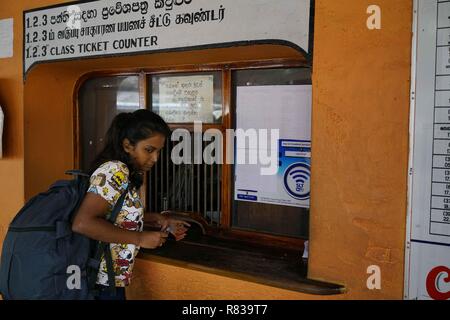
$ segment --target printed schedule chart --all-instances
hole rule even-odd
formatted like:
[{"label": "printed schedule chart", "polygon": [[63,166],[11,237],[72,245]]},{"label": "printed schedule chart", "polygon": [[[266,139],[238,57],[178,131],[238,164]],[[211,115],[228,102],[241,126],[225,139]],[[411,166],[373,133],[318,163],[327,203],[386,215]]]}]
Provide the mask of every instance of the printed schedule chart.
[{"label": "printed schedule chart", "polygon": [[433,151],[432,188],[431,198],[430,227],[429,233],[441,236],[450,236],[450,1],[438,1],[436,40],[435,90]]}]

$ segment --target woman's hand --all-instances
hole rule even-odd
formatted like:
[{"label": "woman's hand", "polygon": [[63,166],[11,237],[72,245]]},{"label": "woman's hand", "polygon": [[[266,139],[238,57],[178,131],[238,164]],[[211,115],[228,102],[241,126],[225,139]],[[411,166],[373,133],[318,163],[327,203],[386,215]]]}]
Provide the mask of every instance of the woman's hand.
[{"label": "woman's hand", "polygon": [[162,218],[159,223],[161,226],[161,231],[169,232],[170,233],[175,237],[176,241],[179,241],[183,239],[186,235],[186,233],[188,229],[191,225],[185,221],[181,220],[175,219],[161,215]]},{"label": "woman's hand", "polygon": [[152,249],[158,248],[159,247],[163,245],[166,241],[168,236],[167,232],[152,231],[150,232],[145,231],[141,233],[139,233],[139,246],[143,248]]}]

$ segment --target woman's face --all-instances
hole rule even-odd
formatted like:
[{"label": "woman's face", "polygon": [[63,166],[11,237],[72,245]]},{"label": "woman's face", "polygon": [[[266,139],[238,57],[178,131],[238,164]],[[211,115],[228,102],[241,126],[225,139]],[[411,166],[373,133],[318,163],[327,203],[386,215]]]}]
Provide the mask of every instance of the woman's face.
[{"label": "woman's face", "polygon": [[158,133],[148,138],[138,142],[133,146],[128,139],[124,139],[123,144],[124,149],[130,156],[131,161],[134,166],[137,170],[145,172],[150,170],[153,166],[158,160],[161,149],[165,146],[165,136]]}]

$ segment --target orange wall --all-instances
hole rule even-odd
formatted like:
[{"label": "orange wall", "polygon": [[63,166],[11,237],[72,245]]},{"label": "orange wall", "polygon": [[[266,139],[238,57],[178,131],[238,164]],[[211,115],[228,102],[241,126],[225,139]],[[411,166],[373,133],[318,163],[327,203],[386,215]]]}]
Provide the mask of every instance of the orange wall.
[{"label": "orange wall", "polygon": [[[410,63],[411,38],[412,0],[377,0],[382,10],[382,30],[370,31],[366,28],[366,9],[374,1],[358,0],[316,0],[313,84],[313,165],[310,233],[311,239],[309,273],[311,278],[342,283],[348,288],[348,294],[332,297],[341,299],[402,298],[403,281],[407,175]],[[22,10],[63,1],[1,1],[0,6],[0,18],[15,17],[15,56],[11,59],[0,59],[0,101],[6,106],[9,119],[6,136],[7,158],[0,161],[0,175],[6,182],[0,186],[2,210],[0,214],[0,227],[4,228],[26,198],[44,189],[65,170],[73,166],[73,94],[78,78],[89,71],[172,65],[226,61],[234,59],[264,59],[272,57],[295,58],[299,55],[292,50],[273,46],[158,54],[128,58],[117,58],[55,63],[37,66],[31,71],[24,88],[22,81],[21,24]],[[140,260],[137,264],[137,277],[130,295],[142,298],[180,298],[313,299],[322,297],[301,294],[159,263]],[[366,268],[373,264],[380,265],[382,274],[382,289],[371,291],[366,288]]]},{"label": "orange wall", "polygon": [[[3,239],[8,225],[11,219],[24,203],[24,151],[23,92],[22,65],[22,15],[24,10],[59,3],[65,1],[49,0],[5,0],[0,2],[0,19],[14,18],[14,43],[13,48],[14,54],[12,58],[0,58],[0,103],[5,113],[5,130],[3,140],[3,159],[0,159],[0,177],[2,182],[0,185],[0,203],[1,207],[0,218],[0,238]],[[0,249],[2,243],[0,240]]]},{"label": "orange wall", "polygon": [[[412,0],[381,0],[377,1],[353,0],[318,0],[316,11],[313,83],[312,169],[311,253],[309,276],[316,279],[325,279],[345,284],[349,289],[349,296],[353,298],[402,298],[403,286],[405,228],[406,222],[410,68],[412,32]],[[382,30],[370,31],[366,28],[366,8],[375,2],[382,9]],[[374,264],[381,268],[382,290],[369,291],[366,287],[367,267]]]}]

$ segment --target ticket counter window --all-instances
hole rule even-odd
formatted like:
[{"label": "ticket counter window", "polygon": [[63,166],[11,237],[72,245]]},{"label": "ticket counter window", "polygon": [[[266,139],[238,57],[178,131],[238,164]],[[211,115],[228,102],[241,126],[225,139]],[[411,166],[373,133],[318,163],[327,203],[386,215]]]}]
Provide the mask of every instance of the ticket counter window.
[{"label": "ticket counter window", "polygon": [[[217,70],[212,72],[176,73],[150,75],[148,82],[152,84],[148,94],[150,107],[155,112],[162,116],[171,126],[175,130],[184,129],[187,135],[174,141],[167,141],[165,149],[162,153],[160,161],[156,164],[154,170],[149,174],[148,197],[153,200],[149,203],[150,211],[159,212],[165,210],[171,210],[196,213],[204,218],[208,225],[216,227],[220,226],[222,185],[221,181],[222,163],[207,164],[202,157],[195,158],[196,149],[195,140],[202,141],[201,135],[207,127],[223,130],[222,120],[223,100],[222,72]],[[188,147],[176,152],[178,156],[183,157],[187,156],[182,163],[175,164],[171,158],[174,147],[180,143],[185,143],[185,139],[189,140]],[[201,153],[207,145],[204,141],[197,145]],[[191,125],[197,121],[197,130]]]},{"label": "ticket counter window", "polygon": [[[311,169],[311,68],[297,65],[282,67],[264,64],[260,66],[239,64],[215,65],[199,68],[195,66],[172,70],[152,70],[133,75],[92,76],[80,86],[78,99],[79,165],[85,170],[104,144],[104,136],[114,116],[121,112],[131,112],[140,108],[147,108],[162,116],[168,123],[173,133],[180,129],[184,131],[184,136],[167,140],[159,160],[145,179],[142,193],[147,212],[175,211],[202,220],[201,227],[193,223],[188,235],[182,242],[156,250],[142,250],[142,258],[158,256],[204,267],[206,271],[217,270],[253,276],[255,281],[307,292],[304,286],[308,265],[301,258],[304,242],[309,239],[309,208]],[[266,155],[275,161],[275,174],[264,177],[260,175],[261,164],[239,163],[236,158],[240,150],[250,154],[253,147],[238,145],[236,135],[229,137],[226,133],[228,129],[235,133],[240,130],[278,129],[276,155],[267,149]],[[223,163],[206,163],[203,153],[213,140],[205,140],[204,135],[210,128],[223,134]],[[189,163],[174,163],[173,150],[186,139],[190,141],[188,148],[177,154],[183,156],[190,153],[191,157]],[[313,282],[318,286],[311,290],[332,293],[340,292],[340,286]],[[258,149],[272,147],[272,133],[259,139]],[[232,164],[225,155],[230,139],[234,139]],[[199,129],[200,122],[200,163],[195,158]]]},{"label": "ticket counter window", "polygon": [[[256,181],[246,169],[234,163],[229,164],[224,154],[222,163],[207,164],[202,156],[200,163],[195,160],[196,136],[194,122],[201,121],[203,134],[207,129],[214,129],[223,133],[223,144],[227,145],[226,129],[236,130],[244,125],[246,117],[266,121],[254,129],[264,128],[264,125],[283,127],[281,131],[291,127],[293,132],[298,132],[297,127],[304,127],[301,132],[310,131],[310,114],[300,121],[295,117],[297,105],[310,105],[310,101],[296,101],[303,96],[288,95],[312,84],[310,69],[302,67],[245,69],[240,66],[234,69],[229,66],[214,66],[208,71],[176,72],[150,72],[127,76],[93,77],[83,83],[79,91],[79,163],[85,170],[104,145],[104,136],[114,116],[121,112],[131,112],[140,108],[147,108],[161,115],[169,124],[172,130],[183,129],[189,134],[191,150],[183,150],[191,153],[190,163],[174,164],[171,151],[185,138],[174,141],[168,139],[159,160],[146,179],[145,192],[147,211],[154,212],[170,210],[194,213],[202,217],[211,229],[244,231],[247,235],[258,234],[299,239],[308,239],[309,201],[302,201],[302,205],[286,200],[268,201],[265,187],[274,183],[261,181],[254,186],[260,194],[256,197],[247,197],[255,189],[243,188],[242,183],[248,180]],[[261,109],[251,111],[255,116],[247,117],[252,107],[248,99],[243,96],[248,91],[252,100],[259,101]],[[200,142],[203,152],[212,140]],[[296,138],[302,140],[296,135],[287,134],[286,139]],[[277,98],[267,94],[271,92],[283,95]],[[277,156],[277,165],[285,162]],[[247,193],[242,197],[242,188]]]},{"label": "ticket counter window", "polygon": [[[255,165],[234,165],[234,197],[232,215],[232,228],[307,239],[309,226],[309,192],[310,166],[311,80],[310,68],[283,68],[282,69],[240,70],[233,73],[233,109],[235,122],[234,126],[238,128],[279,129],[279,139],[290,143],[290,149],[286,150],[284,143],[280,141],[278,161],[279,168],[276,175],[261,176]],[[292,179],[288,172],[286,177],[283,173],[290,167],[294,168],[291,172],[298,172],[297,181],[291,191],[288,179]],[[300,193],[298,185],[303,188],[308,190]]]}]

